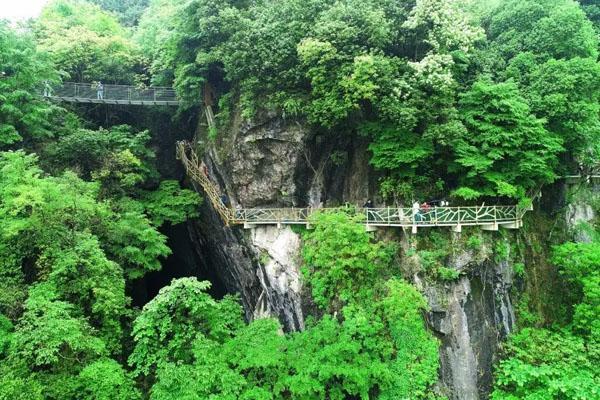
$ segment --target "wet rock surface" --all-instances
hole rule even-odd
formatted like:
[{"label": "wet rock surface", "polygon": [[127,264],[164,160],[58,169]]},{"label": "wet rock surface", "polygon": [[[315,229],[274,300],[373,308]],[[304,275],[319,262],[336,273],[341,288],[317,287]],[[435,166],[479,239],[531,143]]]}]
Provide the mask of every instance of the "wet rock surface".
[{"label": "wet rock surface", "polygon": [[[454,282],[443,285],[424,286],[424,292],[431,308],[428,317],[429,324],[441,340],[440,356],[441,362],[441,391],[451,399],[470,400],[487,399],[492,385],[492,366],[495,361],[499,344],[515,327],[515,317],[509,293],[512,286],[512,272],[507,260],[496,263],[488,261],[481,264],[471,265],[467,274]],[[457,269],[463,268],[469,257],[468,253],[463,253],[457,260],[461,260],[461,264],[453,266]]]},{"label": "wet rock surface", "polygon": [[260,251],[260,272],[259,277],[263,290],[262,296],[265,303],[262,308],[264,314],[278,316],[290,330],[304,330],[304,321],[302,309],[300,273],[299,269],[301,242],[299,236],[288,227],[279,229],[275,226],[265,226],[252,229],[250,234],[252,245]]}]

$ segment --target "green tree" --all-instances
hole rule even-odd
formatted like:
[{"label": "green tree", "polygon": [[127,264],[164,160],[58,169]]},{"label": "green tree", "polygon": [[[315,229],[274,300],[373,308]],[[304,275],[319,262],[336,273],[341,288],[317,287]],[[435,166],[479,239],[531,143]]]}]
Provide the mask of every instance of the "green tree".
[{"label": "green tree", "polygon": [[174,44],[177,40],[175,35],[180,32],[177,29],[179,21],[179,15],[184,12],[185,0],[151,0],[146,10],[142,15],[137,29],[134,35],[134,40],[139,46],[143,54],[147,55],[150,59],[150,71],[153,83],[160,85],[171,85],[175,76],[175,64],[179,62],[179,58],[175,59],[172,55],[174,51]]},{"label": "green tree", "polygon": [[352,217],[343,212],[326,212],[315,215],[311,221],[315,228],[307,233],[304,238],[303,256],[305,264],[303,275],[310,284],[312,295],[317,305],[324,309],[339,309],[350,302],[372,298],[378,288],[375,284],[378,277],[390,266],[395,248],[391,246],[372,242],[372,237],[359,222],[365,217],[361,215]]},{"label": "green tree", "polygon": [[497,368],[495,389],[491,399],[591,399],[600,397],[600,375],[597,366],[600,361],[600,274],[600,245],[597,241],[590,243],[566,243],[553,248],[552,260],[566,280],[569,295],[565,302],[572,310],[572,321],[566,326],[557,326],[550,329],[528,328],[522,330],[510,338],[505,353],[505,359],[500,362]]},{"label": "green tree", "polygon": [[159,226],[163,225],[167,221],[173,224],[183,223],[188,219],[198,215],[197,206],[203,201],[197,193],[189,190],[182,189],[177,181],[169,180],[161,182],[157,190],[145,192],[140,199],[144,206],[145,211],[154,225]]},{"label": "green tree", "polygon": [[[559,266],[561,272],[573,286],[573,293],[575,293],[573,316],[573,327],[577,333],[585,335],[590,339],[591,345],[600,346],[600,243],[594,242],[592,243],[568,243],[555,247],[552,261]],[[592,353],[600,362],[600,349],[596,348]]]},{"label": "green tree", "polygon": [[552,136],[543,126],[543,121],[533,116],[527,103],[520,94],[516,84],[512,82],[496,84],[486,80],[481,80],[462,96],[460,103],[460,112],[466,129],[463,134],[452,139],[452,146],[456,156],[455,162],[465,171],[460,175],[463,186],[454,193],[460,197],[501,196],[521,198],[526,196],[526,190],[538,184],[551,182],[555,177],[553,170],[557,160],[557,155],[562,149],[560,140]]},{"label": "green tree", "polygon": [[0,150],[14,147],[14,144],[23,141],[39,140],[53,135],[52,126],[58,127],[62,125],[59,118],[60,109],[38,97],[43,89],[43,80],[56,79],[56,73],[52,70],[47,56],[42,53],[36,51],[34,43],[29,35],[17,33],[8,26],[6,22],[0,21]]},{"label": "green tree", "polygon": [[196,338],[203,337],[220,342],[231,336],[242,326],[242,309],[234,297],[227,297],[220,301],[216,301],[207,294],[206,290],[210,287],[210,283],[205,281],[200,282],[193,278],[181,278],[172,282],[170,286],[163,288],[155,298],[145,306],[140,315],[134,322],[132,335],[136,344],[129,358],[129,362],[135,369],[136,374],[149,375],[154,372],[157,366],[167,362],[177,362],[190,363],[193,358],[193,345]]},{"label": "green tree", "polygon": [[141,399],[140,392],[134,387],[134,382],[123,368],[116,360],[105,358],[96,361],[86,366],[79,374],[79,379],[80,391],[79,398],[85,400],[110,400],[114,399],[131,400],[136,400]]},{"label": "green tree", "polygon": [[106,10],[117,14],[121,23],[126,26],[133,26],[137,24],[141,16],[149,4],[149,0],[89,0],[90,2],[98,5]]},{"label": "green tree", "polygon": [[598,54],[598,40],[592,25],[576,2],[572,0],[544,0],[540,1],[528,0],[511,0],[500,3],[498,8],[490,10],[488,19],[486,23],[488,36],[493,46],[497,48],[507,61],[522,52],[532,52],[544,61],[550,58],[563,59],[578,57],[587,57],[596,58]]},{"label": "green tree", "polygon": [[130,40],[126,31],[114,16],[104,11],[100,7],[83,0],[54,0],[44,7],[40,17],[35,23],[34,29],[40,48],[50,54],[57,69],[63,72],[70,80],[78,82],[90,82],[102,80],[106,83],[126,83],[130,84],[144,79],[143,75],[144,62],[133,42]]},{"label": "green tree", "polygon": [[564,139],[566,148],[581,162],[593,169],[600,161],[600,65],[595,58],[575,58],[568,60],[551,60],[539,66],[529,77],[530,82],[527,92],[533,112],[547,120],[546,126],[550,131],[559,135]]},{"label": "green tree", "polygon": [[580,400],[597,398],[600,394],[598,389],[600,380],[594,363],[586,355],[586,349],[583,339],[568,332],[553,332],[545,329],[525,328],[509,340],[506,352],[508,358],[500,362],[495,374],[496,378],[495,389],[491,396],[492,400],[521,399],[527,400],[542,399],[557,399]]},{"label": "green tree", "polygon": [[[49,284],[40,284],[31,287],[29,298],[25,305],[25,311],[16,328],[13,342],[8,358],[3,362],[26,382],[36,383],[32,388],[38,386],[38,390],[47,399],[75,398],[77,388],[77,373],[88,363],[107,354],[104,342],[96,336],[94,330],[72,304],[59,300],[54,287]],[[19,380],[9,379],[13,384],[22,385]]]}]

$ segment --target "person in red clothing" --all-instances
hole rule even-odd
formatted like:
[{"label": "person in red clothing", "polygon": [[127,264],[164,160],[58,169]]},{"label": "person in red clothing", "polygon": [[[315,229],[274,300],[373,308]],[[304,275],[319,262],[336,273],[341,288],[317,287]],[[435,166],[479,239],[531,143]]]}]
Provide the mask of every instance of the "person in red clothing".
[{"label": "person in red clothing", "polygon": [[424,221],[426,221],[430,220],[430,215],[428,214],[431,208],[431,206],[426,202],[425,202],[421,204],[421,213]]}]

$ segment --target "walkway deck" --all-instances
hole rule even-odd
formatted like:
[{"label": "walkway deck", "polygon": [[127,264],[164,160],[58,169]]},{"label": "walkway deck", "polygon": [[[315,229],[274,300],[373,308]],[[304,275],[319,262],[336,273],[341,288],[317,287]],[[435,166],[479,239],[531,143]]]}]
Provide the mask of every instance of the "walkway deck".
[{"label": "walkway deck", "polygon": [[[497,230],[501,227],[515,229],[522,227],[522,218],[527,210],[514,205],[501,206],[497,205],[481,206],[449,207],[434,207],[427,210],[420,210],[418,214],[413,214],[412,208],[359,208],[350,210],[355,214],[364,215],[363,221],[368,231],[375,230],[379,227],[397,227],[410,228],[413,233],[417,232],[418,228],[437,227],[450,227],[456,232],[460,232],[463,226],[479,226],[485,230]],[[316,213],[328,210],[339,210],[341,209],[289,208],[258,208],[234,210],[223,205],[220,199],[219,189],[203,171],[202,165],[189,143],[185,142],[178,142],[176,147],[177,151],[177,158],[181,160],[190,178],[196,183],[200,185],[226,225],[243,225],[245,229],[265,225],[275,225],[279,227],[286,225],[303,225],[310,228],[311,216]]]},{"label": "walkway deck", "polygon": [[87,83],[78,83],[66,82],[59,86],[54,86],[49,90],[44,90],[43,96],[54,100],[78,103],[114,104],[127,105],[158,106],[177,106],[179,103],[176,97],[175,91],[171,88],[161,87],[138,88],[133,86],[104,84],[103,96],[99,96],[96,85]]}]

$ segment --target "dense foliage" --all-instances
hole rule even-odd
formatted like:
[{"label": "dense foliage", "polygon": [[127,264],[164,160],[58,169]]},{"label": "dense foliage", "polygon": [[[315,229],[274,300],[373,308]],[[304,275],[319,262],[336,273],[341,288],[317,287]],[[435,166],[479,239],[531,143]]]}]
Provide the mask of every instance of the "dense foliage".
[{"label": "dense foliage", "polygon": [[98,5],[106,10],[117,14],[121,23],[125,26],[132,26],[137,24],[142,14],[148,6],[149,0],[90,0],[90,2]]},{"label": "dense foliage", "polygon": [[[171,252],[159,228],[164,224],[181,222],[195,215],[200,198],[193,192],[181,189],[176,181],[161,181],[157,172],[149,132],[122,126],[93,130],[75,114],[38,97],[44,80],[57,80],[62,72],[56,69],[57,63],[65,65],[55,52],[51,56],[43,52],[69,29],[76,29],[78,24],[98,33],[104,29],[113,32],[123,29],[107,15],[98,14],[92,5],[81,3],[82,8],[66,8],[66,2],[49,5],[41,19],[43,27],[35,26],[36,36],[47,35],[48,41],[36,41],[27,31],[17,31],[0,23],[0,233],[0,399],[140,399],[141,393],[122,362],[129,342],[130,325],[135,315],[128,290],[131,281],[161,267],[161,260]],[[111,62],[110,55],[100,54],[105,61]],[[118,68],[130,69],[125,63]]]},{"label": "dense foliage", "polygon": [[[352,211],[319,213],[311,223],[314,229],[303,233],[302,274],[312,311],[302,332],[284,332],[277,319],[261,319],[246,323],[238,297],[211,298],[210,283],[191,278],[175,279],[141,309],[131,305],[136,286],[150,272],[159,271],[170,252],[163,226],[182,223],[197,214],[199,195],[159,176],[155,136],[163,133],[140,128],[144,111],[136,111],[136,118],[99,106],[66,108],[38,96],[46,85],[67,81],[175,85],[182,103],[180,113],[196,112],[208,87],[215,93],[219,134],[226,135],[230,121],[251,120],[271,112],[309,124],[316,134],[359,137],[368,142],[370,161],[381,177],[379,188],[384,201],[403,203],[435,196],[453,196],[463,202],[525,200],[560,175],[576,170],[586,173],[599,167],[600,125],[599,5],[593,0],[264,0],[50,0],[38,19],[16,29],[0,20],[0,399],[128,399],[441,399],[436,387],[439,365],[438,342],[423,322],[428,303],[415,287],[404,280],[396,258],[398,247],[367,234]],[[557,245],[552,260],[569,290],[564,302],[569,320],[545,326],[526,326],[509,339],[496,369],[493,399],[598,399],[600,352],[600,245],[596,242]],[[441,264],[444,252],[432,233],[431,246],[414,254],[427,274],[445,284],[459,278],[459,273]]]},{"label": "dense foliage", "polygon": [[345,319],[342,328],[349,324],[356,324],[360,321],[370,327],[363,340],[370,342],[372,347],[364,350],[371,360],[362,363],[365,372],[380,374],[379,368],[387,373],[375,379],[371,385],[379,385],[378,398],[385,399],[407,398],[416,399],[433,397],[430,387],[436,381],[438,365],[437,341],[424,328],[421,312],[428,308],[423,296],[410,285],[401,280],[399,272],[394,263],[395,246],[374,241],[361,224],[356,223],[361,216],[351,216],[344,212],[326,212],[312,217],[315,229],[306,233],[303,257],[305,262],[303,272],[317,305],[331,314],[341,316]]},{"label": "dense foliage", "polygon": [[121,26],[116,17],[104,11],[100,7],[83,0],[53,0],[44,9],[39,19],[35,21],[34,28],[39,48],[49,53],[56,68],[66,81],[81,82],[103,81],[105,83],[139,83],[145,81],[145,59],[130,38],[131,33]]},{"label": "dense foliage", "polygon": [[[154,56],[152,72],[159,82],[172,76],[182,98],[192,105],[201,102],[198,94],[206,82],[218,88],[221,114],[232,111],[232,102],[240,106],[242,117],[251,118],[264,107],[307,119],[317,127],[335,135],[363,133],[371,138],[372,165],[384,172],[383,195],[405,201],[425,193],[437,196],[452,190],[455,196],[470,199],[498,196],[523,199],[529,190],[556,178],[558,157],[592,168],[598,164],[600,136],[598,114],[598,37],[586,15],[574,0],[511,0],[470,7],[451,0],[389,1],[373,0],[260,2],[195,0],[188,3],[153,1],[139,29],[145,46]],[[161,21],[169,28],[162,35],[154,32],[153,21]]]},{"label": "dense foliage", "polygon": [[600,397],[600,375],[597,366],[600,362],[600,241],[589,243],[566,243],[554,248],[553,260],[569,286],[569,292],[572,297],[568,303],[572,305],[572,320],[567,326],[542,329],[533,327],[524,329],[510,339],[506,352],[507,358],[499,363],[497,374],[496,389],[492,395],[492,399],[592,399]]},{"label": "dense foliage", "polygon": [[7,24],[0,21],[0,82],[0,149],[4,149],[13,144],[22,140],[39,139],[52,135],[51,126],[55,126],[61,122],[58,109],[35,97],[38,83],[43,79],[56,78],[56,73],[48,64],[46,55],[37,52],[34,43],[30,37],[17,34]]}]

